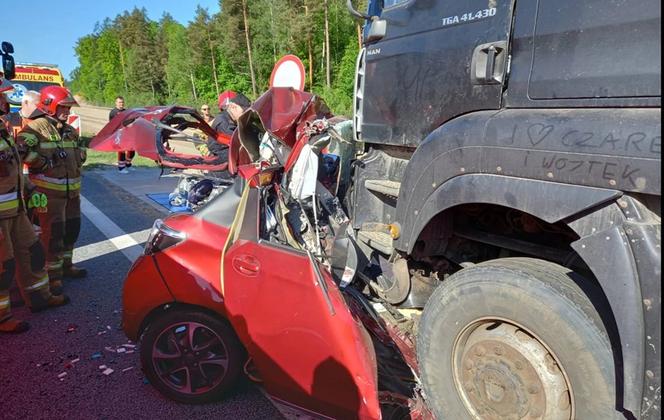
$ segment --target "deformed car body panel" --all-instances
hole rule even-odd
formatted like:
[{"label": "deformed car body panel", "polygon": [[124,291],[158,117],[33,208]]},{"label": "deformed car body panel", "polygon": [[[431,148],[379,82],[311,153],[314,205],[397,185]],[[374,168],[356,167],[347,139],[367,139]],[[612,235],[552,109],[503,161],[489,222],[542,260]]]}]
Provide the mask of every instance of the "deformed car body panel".
[{"label": "deformed car body panel", "polygon": [[[90,143],[90,148],[100,151],[113,152],[132,150],[139,155],[158,162],[162,166],[180,169],[191,169],[207,171],[223,171],[227,169],[227,161],[226,156],[202,156],[198,153],[177,153],[168,146],[168,141],[177,133],[187,141],[194,141],[193,137],[186,136],[185,129],[195,130],[212,140],[227,146],[230,142],[230,137],[224,134],[216,133],[194,109],[176,106],[131,109],[120,113],[95,136]],[[206,143],[202,139],[198,143]]]},{"label": "deformed car body panel", "polygon": [[284,165],[286,172],[295,164],[299,151],[309,139],[305,132],[312,121],[323,118],[331,118],[332,114],[326,104],[318,97],[310,93],[300,91],[290,88],[272,88],[259,98],[252,105],[240,118],[238,122],[238,128],[233,135],[230,145],[229,158],[229,171],[235,174],[240,166],[249,164],[259,159],[259,145],[261,141],[258,135],[257,126],[265,130],[294,152]]}]

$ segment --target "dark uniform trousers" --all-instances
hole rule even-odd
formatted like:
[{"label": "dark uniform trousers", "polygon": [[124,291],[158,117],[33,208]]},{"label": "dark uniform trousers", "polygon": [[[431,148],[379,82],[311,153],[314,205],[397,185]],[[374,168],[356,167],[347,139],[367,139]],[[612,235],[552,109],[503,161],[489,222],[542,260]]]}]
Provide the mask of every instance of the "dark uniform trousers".
[{"label": "dark uniform trousers", "polygon": [[26,207],[23,195],[24,186],[23,182],[22,165],[18,151],[11,137],[7,136],[7,131],[0,127],[0,322],[11,317],[10,306],[9,289],[16,278],[21,293],[25,301],[33,308],[46,307],[51,296],[48,275],[44,268],[45,260],[45,254],[42,246],[26,213]]}]

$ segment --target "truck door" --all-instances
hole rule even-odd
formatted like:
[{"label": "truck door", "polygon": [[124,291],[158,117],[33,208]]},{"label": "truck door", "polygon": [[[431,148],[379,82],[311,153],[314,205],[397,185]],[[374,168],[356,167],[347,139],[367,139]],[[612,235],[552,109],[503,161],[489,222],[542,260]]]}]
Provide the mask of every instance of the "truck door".
[{"label": "truck door", "polygon": [[229,320],[246,348],[259,372],[266,390],[281,409],[293,409],[334,418],[352,418],[369,419],[380,418],[378,399],[375,358],[371,343],[362,326],[353,318],[339,290],[327,271],[305,253],[259,240],[260,206],[259,190],[247,190],[241,203],[223,255],[222,289]]},{"label": "truck door", "polygon": [[446,1],[424,0],[373,0],[369,8],[370,13],[378,10],[386,25],[385,37],[367,45],[359,64],[356,109],[359,116],[356,126],[360,140],[370,143],[416,146],[431,132],[445,122],[457,116],[478,110],[499,109],[508,62],[508,42],[511,29],[513,0],[452,0]]}]

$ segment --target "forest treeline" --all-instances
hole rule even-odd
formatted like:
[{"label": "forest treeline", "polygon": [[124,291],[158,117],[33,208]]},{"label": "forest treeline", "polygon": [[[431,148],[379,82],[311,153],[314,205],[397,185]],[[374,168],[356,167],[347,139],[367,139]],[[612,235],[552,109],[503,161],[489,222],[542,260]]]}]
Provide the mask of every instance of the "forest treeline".
[{"label": "forest treeline", "polygon": [[220,0],[220,13],[210,14],[206,8],[197,7],[194,19],[185,26],[166,13],[157,22],[148,18],[146,10],[135,8],[98,24],[94,32],[79,39],[75,49],[80,64],[70,75],[72,90],[94,105],[111,105],[117,95],[124,95],[130,107],[156,104],[177,104],[195,106],[205,103],[215,104],[219,92],[228,89],[242,92],[253,99],[266,90],[274,64],[285,54],[295,54],[303,60],[308,73],[306,89],[321,95],[336,113],[350,115],[356,58],[359,50],[359,26],[350,16],[345,6],[345,0]]}]

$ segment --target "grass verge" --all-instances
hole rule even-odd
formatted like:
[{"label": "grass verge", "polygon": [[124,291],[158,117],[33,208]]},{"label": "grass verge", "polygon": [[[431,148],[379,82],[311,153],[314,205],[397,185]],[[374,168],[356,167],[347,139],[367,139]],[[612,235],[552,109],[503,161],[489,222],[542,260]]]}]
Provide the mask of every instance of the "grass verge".
[{"label": "grass verge", "polygon": [[[117,167],[117,153],[113,152],[102,152],[89,149],[87,151],[87,159],[84,165],[85,168],[90,169],[102,169],[110,167]],[[157,167],[154,161],[141,157],[137,155],[133,160],[132,165],[135,167],[141,167],[150,168]],[[90,138],[82,137],[82,144],[89,144]]]}]

